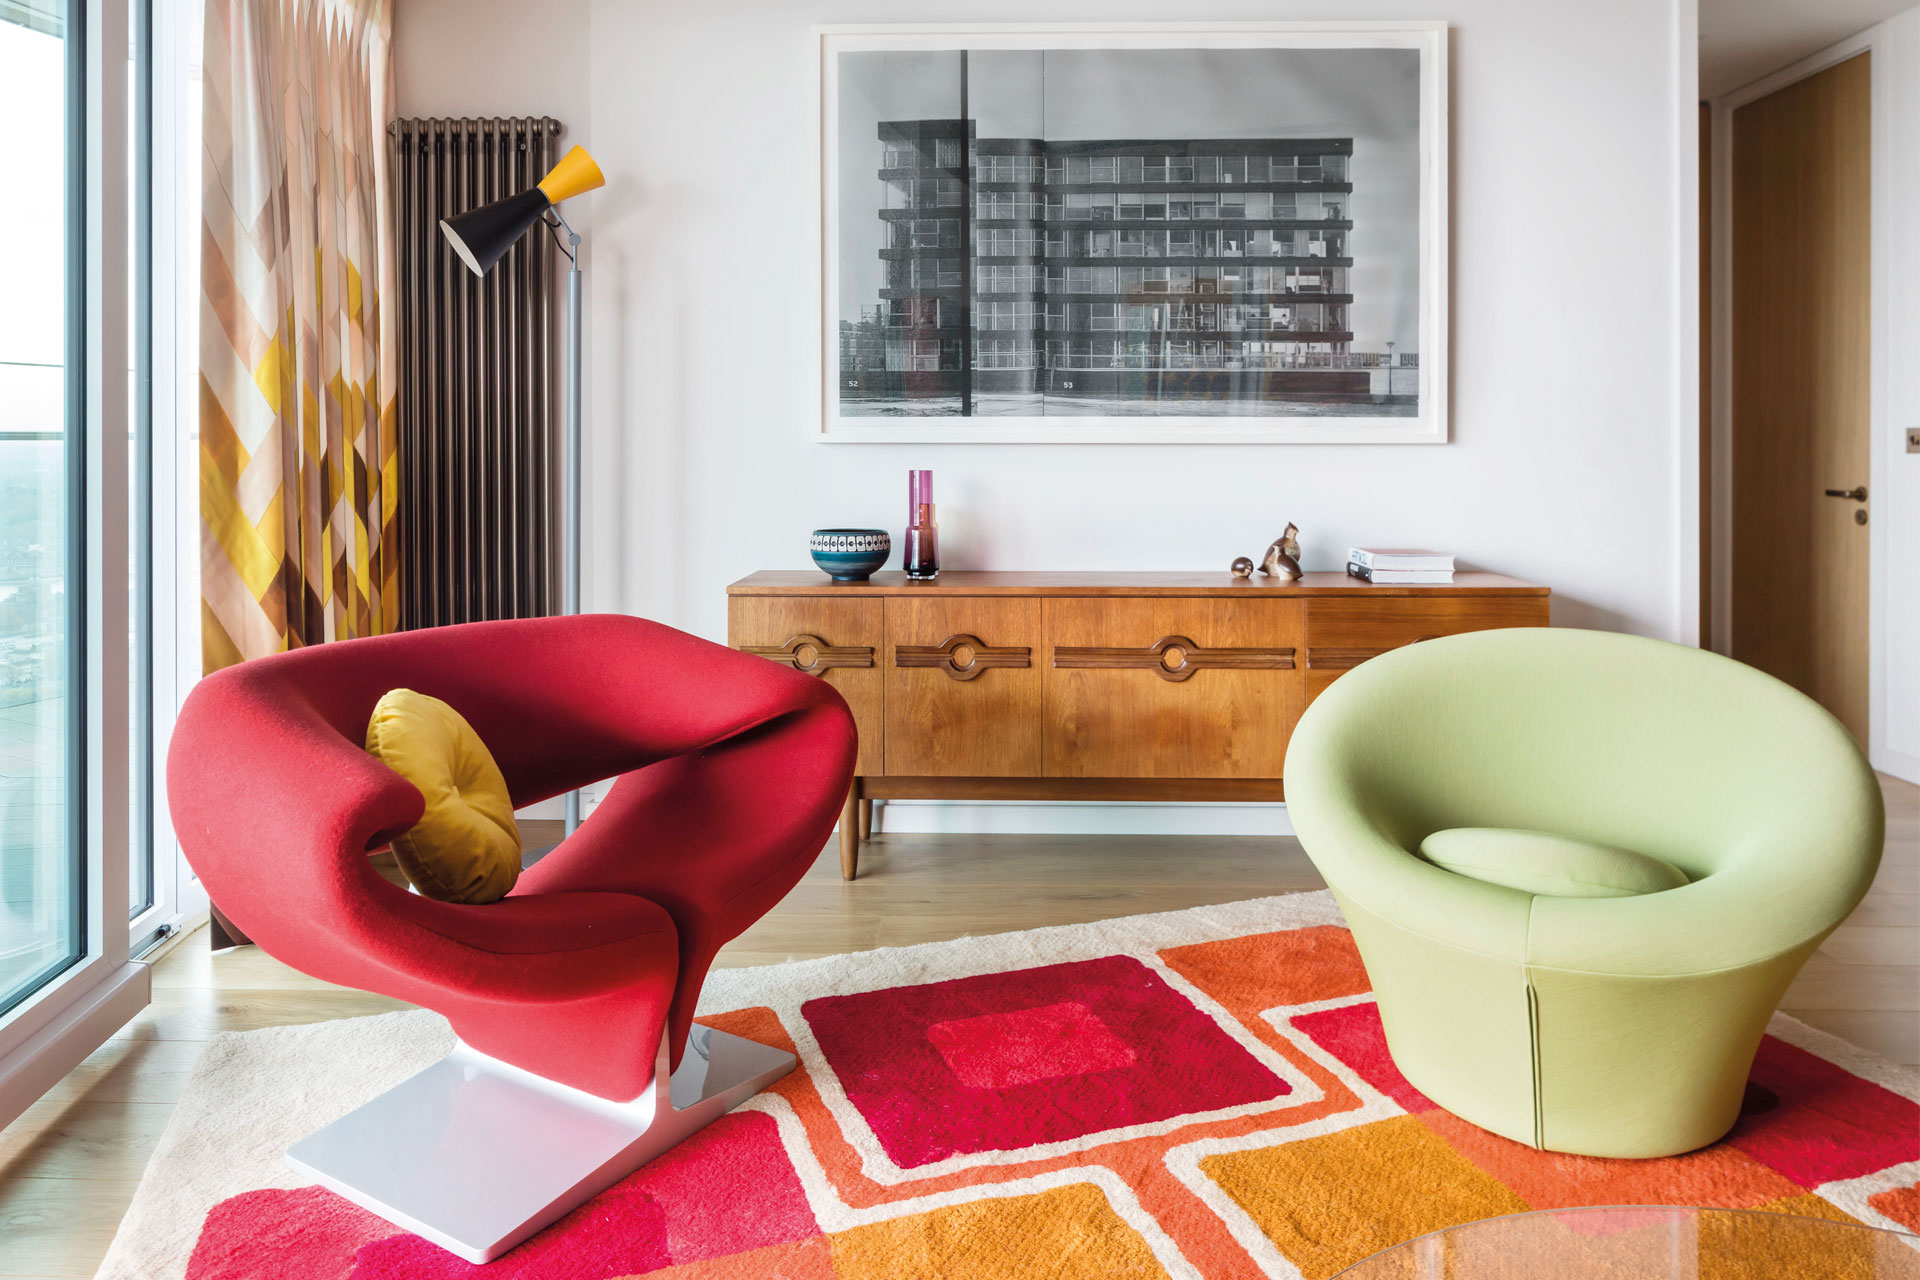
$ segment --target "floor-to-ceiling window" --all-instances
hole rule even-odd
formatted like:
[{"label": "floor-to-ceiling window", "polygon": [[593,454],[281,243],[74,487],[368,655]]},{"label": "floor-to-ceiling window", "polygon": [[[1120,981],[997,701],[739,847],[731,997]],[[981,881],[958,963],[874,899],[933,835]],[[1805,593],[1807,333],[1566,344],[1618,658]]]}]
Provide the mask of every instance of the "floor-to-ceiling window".
[{"label": "floor-to-ceiling window", "polygon": [[130,931],[161,913],[164,862],[146,854],[150,745],[159,729],[145,722],[150,645],[147,605],[151,485],[141,454],[160,434],[150,395],[149,306],[146,127],[151,66],[144,0],[0,0],[0,165],[8,198],[0,201],[0,1125],[126,1021],[148,999],[147,971],[131,959]]},{"label": "floor-to-ceiling window", "polygon": [[82,670],[79,644],[84,594],[77,589],[84,516],[85,337],[80,284],[84,224],[83,109],[84,67],[79,25],[63,0],[0,0],[0,118],[8,122],[0,148],[0,165],[34,197],[0,201],[0,344],[0,1015],[77,962],[85,952]]}]

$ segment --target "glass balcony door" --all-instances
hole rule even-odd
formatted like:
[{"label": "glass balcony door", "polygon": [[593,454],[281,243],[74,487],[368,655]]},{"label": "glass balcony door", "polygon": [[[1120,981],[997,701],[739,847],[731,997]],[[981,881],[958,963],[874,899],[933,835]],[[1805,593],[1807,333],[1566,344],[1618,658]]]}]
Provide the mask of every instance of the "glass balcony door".
[{"label": "glass balcony door", "polygon": [[0,297],[0,1017],[79,960],[84,952],[84,809],[78,790],[83,729],[78,665],[81,613],[78,587],[80,484],[84,471],[84,338],[71,297],[83,223],[75,217],[79,184],[70,158],[80,60],[64,4],[55,1],[0,12],[0,117],[13,122],[8,169],[41,187],[43,199],[0,202],[0,275],[12,282]]},{"label": "glass balcony door", "polygon": [[2,164],[28,198],[0,202],[0,445],[0,1125],[146,1003],[147,973],[128,959],[131,864],[129,856],[130,627],[129,403],[128,28],[126,0],[0,0],[0,103],[9,126]]}]

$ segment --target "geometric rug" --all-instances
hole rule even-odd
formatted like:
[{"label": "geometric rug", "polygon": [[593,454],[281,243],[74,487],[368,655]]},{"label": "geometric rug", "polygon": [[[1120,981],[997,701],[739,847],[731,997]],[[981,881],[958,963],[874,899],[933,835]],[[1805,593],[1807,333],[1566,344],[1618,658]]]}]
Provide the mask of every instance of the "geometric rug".
[{"label": "geometric rug", "polygon": [[702,1023],[794,1050],[802,1065],[775,1086],[485,1269],[471,1266],[300,1178],[283,1165],[284,1148],[442,1056],[452,1036],[437,1014],[413,1012],[224,1035],[210,1045],[170,1123],[99,1275],[112,1280],[455,1280],[656,1276],[666,1280],[897,1280],[1020,1277],[1327,1277],[1373,1252],[1431,1230],[1501,1214],[1584,1205],[1669,1204],[1766,1210],[1920,1231],[1920,1075],[1779,1015],[1755,1061],[1743,1119],[1721,1143],[1680,1157],[1626,1162],[1542,1153],[1480,1130],[1434,1107],[1393,1068],[1360,960],[1329,894],[1313,893],[712,974],[702,999]]}]

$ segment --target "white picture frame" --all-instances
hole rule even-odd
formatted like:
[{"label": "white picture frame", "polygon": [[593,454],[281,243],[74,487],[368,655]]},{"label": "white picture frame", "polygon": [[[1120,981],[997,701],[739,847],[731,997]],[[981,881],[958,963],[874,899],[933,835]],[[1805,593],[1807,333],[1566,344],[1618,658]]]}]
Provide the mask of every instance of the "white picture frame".
[{"label": "white picture frame", "polygon": [[[819,242],[821,251],[816,369],[819,371],[815,439],[823,443],[1445,443],[1448,440],[1448,30],[1444,22],[1189,23],[1192,22],[1091,24],[884,24],[819,26],[812,30],[818,116],[816,173]],[[843,85],[843,54],[983,54],[983,61],[954,63],[951,59],[940,66],[992,67],[1009,65],[1008,55],[1085,50],[1214,59],[1202,65],[1219,65],[1213,51],[1264,51],[1294,60],[1273,65],[1388,65],[1379,58],[1367,64],[1312,59],[1316,52],[1410,50],[1417,56],[1417,90],[1393,89],[1397,109],[1404,110],[1407,92],[1417,92],[1417,162],[1405,158],[1403,142],[1395,161],[1402,190],[1417,163],[1417,209],[1407,210],[1405,199],[1374,198],[1374,212],[1388,211],[1398,252],[1385,267],[1375,263],[1359,272],[1351,243],[1343,239],[1324,240],[1317,248],[1335,250],[1328,261],[1346,264],[1346,272],[1301,272],[1319,292],[1298,296],[1310,306],[1319,296],[1333,299],[1307,320],[1308,306],[1287,306],[1282,320],[1281,302],[1263,304],[1258,322],[1262,339],[1305,324],[1338,327],[1346,332],[1345,342],[1260,341],[1240,344],[1239,365],[1217,351],[1234,348],[1227,342],[1175,342],[1175,327],[1194,322],[1172,303],[1162,307],[1157,300],[1130,290],[1116,254],[1117,306],[1087,323],[1166,324],[1164,337],[1155,330],[1145,340],[1156,344],[1148,349],[1145,373],[1136,362],[1141,344],[1131,341],[1142,329],[1128,332],[1128,341],[1113,339],[1111,355],[1088,355],[1057,339],[1042,350],[1049,330],[1030,313],[1012,316],[1021,335],[1039,340],[1008,356],[999,348],[1000,339],[982,339],[972,312],[979,302],[972,225],[976,206],[976,168],[964,167],[961,200],[966,207],[965,344],[958,352],[935,344],[933,376],[915,379],[913,387],[933,390],[901,390],[907,384],[896,366],[909,360],[924,361],[927,341],[901,353],[888,326],[903,318],[886,310],[900,305],[883,299],[873,288],[843,286],[843,254],[849,263],[864,261],[869,250],[848,254],[842,242],[899,234],[881,210],[901,186],[884,176],[895,154],[890,148],[881,162],[886,107],[873,108],[871,95],[847,99],[870,112],[880,110],[883,133],[874,134],[875,159],[842,154],[842,95],[855,93],[852,69]],[[1274,149],[1288,139],[1339,133],[1340,119],[1328,130],[1324,121],[1276,121],[1262,134],[1248,129],[1247,118],[1267,108],[1260,104],[1220,108],[1240,123],[1224,136]],[[1054,149],[1112,149],[1116,143],[1086,140],[1092,128],[1097,136],[1100,103],[1091,97],[1064,139],[1045,138],[1046,158],[1029,161],[1035,166],[1071,163],[1054,158]],[[1344,172],[1350,195],[1330,197],[1342,201],[1325,225],[1344,223],[1348,232],[1364,236],[1363,174]],[[1368,316],[1354,273],[1365,279],[1388,279],[1393,291],[1391,326],[1379,324],[1379,315]],[[1353,340],[1363,332],[1406,334],[1409,311],[1417,318],[1412,366],[1404,343],[1389,339],[1385,350],[1356,349]],[[1084,362],[1110,360],[1089,381],[1109,388],[1133,388],[1075,396],[1068,376]],[[841,199],[844,182],[864,182],[870,172],[877,193],[872,217]],[[1210,282],[1223,294],[1229,280],[1206,266],[1192,269],[1203,279],[1182,281],[1173,267],[1166,289],[1201,288]],[[1304,259],[1283,255],[1276,238],[1283,233],[1268,232],[1269,272],[1297,270]],[[941,397],[959,398],[946,380],[965,378],[968,402],[978,411],[967,415]],[[1298,166],[1289,176],[1300,177],[1307,171],[1306,153],[1287,157],[1274,152],[1270,176],[1283,173],[1282,160]],[[1286,254],[1315,250],[1312,231],[1288,231]],[[964,116],[975,147],[991,137],[982,130],[981,113],[968,107]],[[1201,313],[1202,323],[1224,324],[1228,306],[1218,303],[1217,317],[1205,314],[1212,309],[1206,302],[1184,309]],[[1036,236],[1071,235],[1073,224],[1041,220]],[[1016,371],[997,377],[998,371],[986,372],[983,360],[1012,359]],[[898,57],[844,65],[871,77],[870,67],[893,67]],[[1128,137],[1185,145],[1179,138],[1122,131]],[[1048,203],[1045,181],[1039,182],[1034,209],[1056,207]],[[945,285],[948,262],[913,263],[914,269],[939,269]],[[1044,255],[1033,252],[1027,260],[1039,272],[1049,270]],[[1248,279],[1278,282],[1277,275],[1254,277],[1252,268],[1233,264]],[[1256,232],[1242,232],[1242,245],[1251,261]],[[845,128],[870,123],[849,107]],[[1356,143],[1358,130],[1346,142],[1348,155],[1366,156]],[[905,318],[912,323],[939,323],[917,311]],[[850,312],[861,319],[847,322],[850,308],[862,308],[873,293],[873,309]],[[1154,67],[1156,62],[1115,62],[1116,67]],[[922,327],[919,334],[945,335],[956,331]],[[1192,241],[1164,241],[1169,253]],[[1418,296],[1410,305],[1404,296],[1410,281]],[[1274,203],[1260,206],[1278,213],[1280,195],[1268,197]],[[1410,265],[1406,246],[1417,246],[1417,263]],[[1116,220],[1113,235],[1118,239],[1129,229]],[[962,74],[953,81],[971,83],[980,73]],[[989,313],[988,324],[998,324],[1009,315]],[[1053,296],[1036,290],[1036,306]],[[977,351],[973,343],[995,344],[991,351]],[[937,306],[915,296],[913,307]],[[1136,243],[1123,239],[1117,248],[1124,252]],[[1063,328],[1074,323],[1072,314],[1063,315]],[[1142,259],[1142,272],[1151,270],[1151,259]],[[1334,164],[1322,157],[1312,161],[1317,166]],[[1260,387],[1253,395],[1234,388]],[[1326,204],[1315,206],[1315,214],[1330,210]],[[944,125],[948,121],[899,122]],[[1008,347],[1021,347],[1016,339],[1006,339]],[[859,220],[843,226],[842,215]],[[1260,296],[1278,298],[1277,288]],[[1030,371],[1037,390],[1024,380]],[[1226,389],[1210,397],[1206,388]],[[1221,160],[1223,174],[1233,159]],[[1144,288],[1164,283],[1150,278]],[[860,293],[859,297],[843,297],[843,293]],[[1298,287],[1291,277],[1287,289]]]}]

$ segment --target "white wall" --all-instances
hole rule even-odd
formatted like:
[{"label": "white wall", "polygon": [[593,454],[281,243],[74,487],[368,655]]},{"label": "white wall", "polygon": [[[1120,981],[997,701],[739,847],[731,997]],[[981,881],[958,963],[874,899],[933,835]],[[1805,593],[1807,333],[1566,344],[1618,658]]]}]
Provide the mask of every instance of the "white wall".
[{"label": "white wall", "polygon": [[1872,755],[1877,768],[1920,783],[1920,455],[1905,452],[1905,432],[1920,426],[1920,292],[1920,10],[1914,8],[1885,23],[1873,49],[1874,102],[1875,334],[1874,443],[1872,513],[1879,530],[1875,541],[1874,664]]},{"label": "white wall", "polygon": [[[596,153],[611,183],[591,199],[588,606],[647,614],[717,638],[724,634],[724,584],[759,567],[806,567],[805,533],[820,524],[901,525],[907,468],[934,467],[949,567],[1132,569],[1211,568],[1262,549],[1289,519],[1301,525],[1309,568],[1336,568],[1349,542],[1421,543],[1451,548],[1470,564],[1538,579],[1556,590],[1555,622],[1691,638],[1690,441],[1693,10],[1691,0],[1417,0],[1341,5],[1342,16],[1452,21],[1453,435],[1451,446],[824,446],[813,442],[818,234],[813,215],[815,106],[807,35],[812,22],[1147,20],[1170,14],[1162,0],[924,3],[871,0],[572,0],[536,11],[501,0],[402,0],[396,34],[400,104],[406,114],[553,111]],[[1217,20],[1325,17],[1325,5],[1219,0],[1180,13]]]},{"label": "white wall", "polygon": [[[1452,23],[1452,444],[1444,446],[832,446],[814,443],[819,234],[814,213],[816,115],[808,27],[826,22],[1157,20],[1176,12],[1160,0],[979,0],[939,4],[877,0],[569,0],[536,11],[504,0],[401,0],[395,36],[400,106],[405,114],[556,113],[595,153],[611,181],[590,199],[587,607],[637,612],[721,639],[725,584],[758,568],[807,568],[806,532],[824,524],[902,526],[906,469],[934,468],[947,567],[1106,570],[1222,568],[1237,554],[1257,555],[1290,519],[1301,526],[1308,568],[1337,569],[1349,543],[1426,544],[1454,550],[1467,564],[1540,580],[1555,590],[1554,621],[1688,640],[1696,633],[1693,538],[1695,47],[1693,0],[1374,0],[1335,7],[1344,18],[1444,18]],[[1323,19],[1331,10],[1302,0],[1216,0],[1179,7],[1178,16],[1214,20]]]},{"label": "white wall", "polygon": [[393,46],[398,110],[402,117],[553,115],[579,139],[589,116],[589,0],[542,0],[537,7],[500,0],[396,0]]}]

